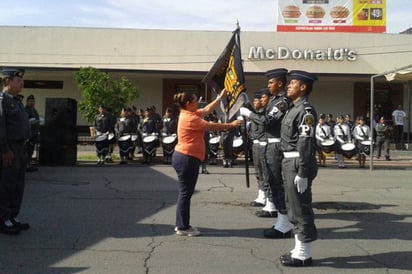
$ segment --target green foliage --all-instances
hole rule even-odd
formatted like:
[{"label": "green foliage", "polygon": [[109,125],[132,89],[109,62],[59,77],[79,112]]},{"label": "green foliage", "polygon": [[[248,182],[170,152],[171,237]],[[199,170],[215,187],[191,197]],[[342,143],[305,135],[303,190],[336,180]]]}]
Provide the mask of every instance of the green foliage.
[{"label": "green foliage", "polygon": [[100,105],[104,105],[112,110],[113,115],[118,115],[122,109],[131,101],[139,97],[139,91],[129,80],[122,76],[120,80],[115,80],[110,77],[108,73],[102,72],[92,67],[87,67],[85,68],[80,68],[80,70],[76,72],[75,76],[78,87],[82,94],[83,98],[78,104],[79,109],[83,117],[89,124],[93,123],[95,115],[98,113],[98,109]]}]

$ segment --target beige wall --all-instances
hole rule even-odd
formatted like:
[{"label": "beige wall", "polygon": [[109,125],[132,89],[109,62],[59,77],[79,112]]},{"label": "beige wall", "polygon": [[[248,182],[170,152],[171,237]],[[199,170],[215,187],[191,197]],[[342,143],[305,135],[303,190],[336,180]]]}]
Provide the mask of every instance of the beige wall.
[{"label": "beige wall", "polygon": [[[187,79],[196,79],[201,80],[216,60],[231,37],[231,32],[120,29],[71,28],[49,27],[0,27],[0,36],[12,43],[0,43],[0,66],[21,66],[27,68],[25,79],[38,80],[55,80],[64,81],[64,90],[24,90],[25,95],[35,93],[37,100],[37,107],[43,116],[45,97],[69,97],[80,101],[81,97],[74,80],[74,71],[83,66],[91,66],[108,70],[116,77],[124,75],[136,85],[141,92],[140,99],[130,103],[144,109],[147,105],[156,105],[160,112],[162,105],[162,83],[164,78]],[[314,104],[319,112],[330,112],[335,115],[353,112],[353,86],[356,81],[369,82],[370,76],[412,64],[412,35],[355,33],[287,33],[265,32],[241,32],[241,42],[248,93],[250,94],[266,85],[266,80],[263,75],[265,71],[277,67],[306,70],[319,74],[320,78],[311,97]],[[324,50],[328,48],[346,48],[357,52],[357,61],[338,61],[328,60],[322,61],[306,60],[248,59],[249,49],[257,46],[277,50],[279,46],[294,50]],[[403,106],[409,106],[407,91],[405,87]],[[84,124],[83,119],[78,114],[78,124]]]}]

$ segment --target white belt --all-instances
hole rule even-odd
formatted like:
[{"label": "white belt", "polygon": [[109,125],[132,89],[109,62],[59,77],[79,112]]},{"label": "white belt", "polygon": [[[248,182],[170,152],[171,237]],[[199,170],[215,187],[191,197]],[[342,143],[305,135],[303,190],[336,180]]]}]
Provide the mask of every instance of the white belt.
[{"label": "white belt", "polygon": [[253,140],[253,144],[259,144],[259,140]]},{"label": "white belt", "polygon": [[277,143],[281,142],[281,139],[279,138],[268,138],[268,143]]},{"label": "white belt", "polygon": [[283,152],[284,157],[287,158],[296,158],[300,156],[299,152],[297,151],[293,151],[289,152]]},{"label": "white belt", "polygon": [[265,141],[261,141],[259,142],[260,146],[266,146],[267,144],[267,142]]}]

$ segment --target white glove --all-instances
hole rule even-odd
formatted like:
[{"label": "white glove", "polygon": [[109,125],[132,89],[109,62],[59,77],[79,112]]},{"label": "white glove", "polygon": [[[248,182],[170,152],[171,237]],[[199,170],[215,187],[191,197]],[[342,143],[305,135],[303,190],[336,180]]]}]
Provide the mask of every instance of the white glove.
[{"label": "white glove", "polygon": [[251,113],[251,112],[248,108],[244,107],[241,107],[240,110],[240,115],[247,117],[249,117]]},{"label": "white glove", "polygon": [[308,186],[308,178],[303,178],[298,175],[296,175],[294,180],[294,184],[295,184],[299,193],[304,193],[306,190]]}]

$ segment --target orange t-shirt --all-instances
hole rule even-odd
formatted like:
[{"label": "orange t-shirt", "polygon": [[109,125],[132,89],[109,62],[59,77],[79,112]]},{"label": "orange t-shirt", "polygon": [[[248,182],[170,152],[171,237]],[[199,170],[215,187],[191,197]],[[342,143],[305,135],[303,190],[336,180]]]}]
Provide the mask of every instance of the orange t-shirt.
[{"label": "orange t-shirt", "polygon": [[205,131],[204,129],[208,122],[203,119],[200,112],[198,111],[193,112],[182,109],[179,116],[177,134],[178,138],[178,142],[176,146],[175,145],[175,150],[183,154],[197,158],[202,161],[204,160],[205,156],[205,144],[204,137]]}]

